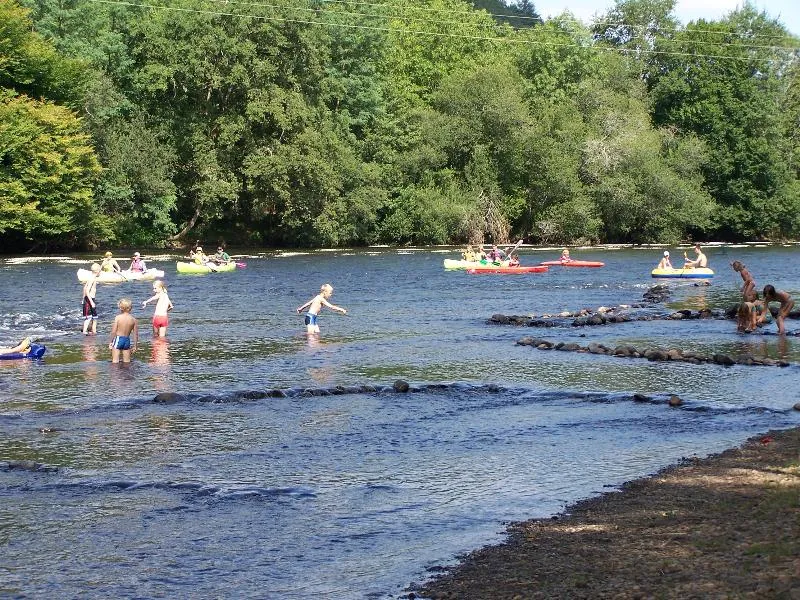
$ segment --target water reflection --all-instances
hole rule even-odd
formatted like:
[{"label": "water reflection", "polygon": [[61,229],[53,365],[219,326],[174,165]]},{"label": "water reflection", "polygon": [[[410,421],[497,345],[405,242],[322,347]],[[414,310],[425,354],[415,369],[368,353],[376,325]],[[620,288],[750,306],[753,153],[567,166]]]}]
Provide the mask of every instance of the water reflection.
[{"label": "water reflection", "polygon": [[169,342],[164,338],[153,338],[151,345],[150,364],[160,366],[170,366],[170,355]]},{"label": "water reflection", "polygon": [[97,379],[99,374],[99,370],[97,365],[99,350],[94,338],[85,337],[83,338],[82,351],[82,358],[84,363],[87,363],[83,371],[85,380],[89,381],[93,381]]}]

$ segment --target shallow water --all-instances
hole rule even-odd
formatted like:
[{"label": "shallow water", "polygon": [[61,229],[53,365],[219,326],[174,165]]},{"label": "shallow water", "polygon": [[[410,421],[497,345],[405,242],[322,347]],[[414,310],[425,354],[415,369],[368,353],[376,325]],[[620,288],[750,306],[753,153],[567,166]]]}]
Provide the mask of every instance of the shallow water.
[{"label": "shallow water", "polygon": [[[49,346],[43,362],[0,361],[0,461],[30,460],[58,468],[57,472],[0,471],[0,595],[71,597],[144,597],[397,598],[410,583],[426,578],[428,567],[452,562],[459,553],[501,539],[504,522],[559,512],[565,505],[690,456],[718,452],[764,430],[798,425],[798,367],[778,368],[655,363],[583,354],[539,351],[514,344],[523,334],[568,341],[678,346],[696,351],[765,354],[800,364],[800,338],[736,334],[733,321],[647,321],[588,328],[529,329],[486,324],[490,314],[537,314],[640,302],[661,251],[593,249],[572,252],[578,258],[607,261],[604,269],[552,269],[544,275],[478,276],[442,270],[442,259],[456,254],[446,249],[376,249],[352,251],[250,254],[245,268],[229,274],[178,276],[170,256],[150,264],[164,270],[174,306],[167,340],[151,340],[148,309],[134,311],[142,326],[142,343],[133,365],[110,365],[107,336],[115,302],[125,294],[138,305],[152,293],[148,282],[99,287],[100,336],[80,336],[80,287],[74,274],[86,257],[0,260],[0,346],[30,333]],[[717,275],[711,287],[673,282],[668,308],[725,308],[736,300],[740,279],[726,264],[740,258],[754,274],[759,288],[768,282],[797,295],[800,290],[799,248],[720,248],[707,251]],[[308,339],[295,309],[328,281],[336,287],[331,301],[348,309],[348,317],[323,312],[320,337]],[[188,396],[176,404],[153,404],[154,394],[172,390]],[[521,258],[525,265],[552,258],[558,253],[525,249]],[[411,381],[414,391],[398,395],[389,387],[398,377]],[[674,392],[686,401],[680,409],[668,409],[663,402]],[[376,390],[341,393],[335,386],[373,386]],[[636,391],[654,396],[652,403],[633,403]],[[287,389],[287,397],[266,397],[265,390]],[[336,392],[326,396],[301,392],[307,388]]]}]

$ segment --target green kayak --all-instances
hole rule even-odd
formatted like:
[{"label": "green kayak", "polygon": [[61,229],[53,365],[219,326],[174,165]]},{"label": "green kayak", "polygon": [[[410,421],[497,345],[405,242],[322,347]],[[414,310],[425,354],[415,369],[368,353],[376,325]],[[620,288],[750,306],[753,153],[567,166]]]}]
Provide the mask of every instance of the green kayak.
[{"label": "green kayak", "polygon": [[178,261],[177,264],[177,272],[183,274],[204,274],[214,272],[221,272],[234,271],[237,267],[235,262],[231,262],[226,264],[214,265],[213,267],[206,265],[201,265],[194,263]]}]

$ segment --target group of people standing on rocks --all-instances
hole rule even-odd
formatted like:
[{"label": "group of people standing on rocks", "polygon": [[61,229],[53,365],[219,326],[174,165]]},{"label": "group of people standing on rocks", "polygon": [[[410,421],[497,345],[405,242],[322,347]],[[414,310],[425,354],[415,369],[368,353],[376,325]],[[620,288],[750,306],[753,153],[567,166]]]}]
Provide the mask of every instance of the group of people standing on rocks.
[{"label": "group of people standing on rocks", "polygon": [[752,332],[770,320],[772,315],[769,304],[777,301],[779,305],[775,320],[780,335],[785,334],[785,319],[791,311],[794,305],[793,299],[787,292],[776,289],[773,285],[769,284],[764,287],[760,299],[756,287],[755,279],[742,262],[737,260],[731,263],[733,270],[739,273],[743,281],[742,300],[737,310],[737,330],[745,332]]}]

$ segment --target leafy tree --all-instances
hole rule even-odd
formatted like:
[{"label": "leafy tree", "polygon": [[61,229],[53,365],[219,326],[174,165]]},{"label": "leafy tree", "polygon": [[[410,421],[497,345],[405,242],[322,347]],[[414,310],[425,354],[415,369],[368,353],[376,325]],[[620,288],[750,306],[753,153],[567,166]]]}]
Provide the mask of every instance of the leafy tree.
[{"label": "leafy tree", "polygon": [[37,101],[24,96],[19,96],[8,90],[0,90],[0,201],[0,232],[16,232],[35,242],[65,242],[71,245],[96,242],[110,235],[108,220],[96,214],[92,204],[92,190],[100,169],[88,137],[81,129],[79,121],[71,111],[47,101]]},{"label": "leafy tree", "polygon": [[[705,168],[705,178],[709,191],[719,204],[717,234],[727,239],[792,236],[798,234],[797,174],[791,170],[790,146],[780,102],[786,87],[785,76],[796,58],[793,47],[781,47],[792,43],[784,27],[747,4],[718,23],[699,22],[690,25],[673,40],[663,42],[657,47],[663,52],[660,73],[651,83],[656,123],[675,127],[684,132],[695,132],[709,147],[709,160]],[[775,40],[772,45],[759,40]]]}]

